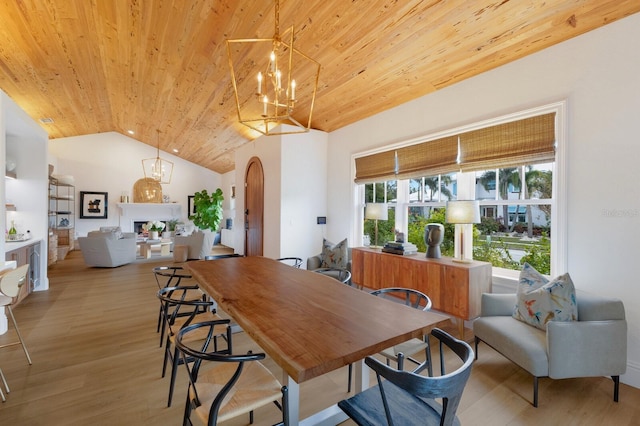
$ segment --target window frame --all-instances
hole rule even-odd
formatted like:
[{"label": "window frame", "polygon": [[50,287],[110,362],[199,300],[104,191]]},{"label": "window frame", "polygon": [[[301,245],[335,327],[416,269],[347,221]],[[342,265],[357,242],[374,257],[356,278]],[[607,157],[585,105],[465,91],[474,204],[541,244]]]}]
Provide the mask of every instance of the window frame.
[{"label": "window frame", "polygon": [[[364,156],[392,149],[410,145],[422,140],[430,140],[470,131],[552,112],[556,113],[555,131],[556,135],[556,150],[553,171],[553,178],[551,212],[551,221],[553,228],[550,238],[551,242],[551,276],[556,276],[567,270],[567,247],[568,243],[567,224],[567,131],[566,117],[567,100],[557,102],[470,124],[440,132],[423,136],[374,150],[352,154],[352,176],[355,176],[355,159]],[[433,202],[423,203],[409,203],[409,179],[397,180],[396,227],[406,233],[408,228],[408,207],[426,204],[434,206]],[[354,208],[352,241],[360,241],[363,234],[364,204],[364,185],[353,182]],[[458,182],[457,199],[475,199],[475,186],[469,183],[472,179],[464,176],[473,175],[475,180],[475,172],[458,173]],[[493,267],[494,284],[512,286],[512,281],[518,277],[518,271]],[[549,204],[547,200],[529,200],[523,200],[530,204]],[[497,200],[486,200],[485,204],[495,205]],[[445,204],[441,200],[438,204]]]}]

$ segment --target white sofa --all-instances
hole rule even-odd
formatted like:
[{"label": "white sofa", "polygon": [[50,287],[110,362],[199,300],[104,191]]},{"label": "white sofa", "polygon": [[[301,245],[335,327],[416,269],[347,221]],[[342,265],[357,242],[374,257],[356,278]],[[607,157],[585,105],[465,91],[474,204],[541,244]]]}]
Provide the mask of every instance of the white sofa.
[{"label": "white sofa", "polygon": [[617,299],[603,297],[576,290],[578,321],[548,321],[546,332],[516,319],[512,316],[516,302],[516,294],[482,294],[481,315],[473,324],[477,359],[478,355],[478,344],[481,340],[534,376],[533,406],[538,407],[538,377],[548,377],[554,379],[586,377],[611,376],[614,382],[614,401],[618,402],[619,376],[625,373],[627,362],[627,325],[623,303]]},{"label": "white sofa", "polygon": [[174,238],[174,248],[177,246],[188,246],[188,252],[187,259],[191,260],[198,259],[202,259],[211,254],[212,247],[213,247],[216,234],[208,230],[203,231],[201,230],[197,230],[188,236],[176,235]]},{"label": "white sofa", "polygon": [[122,233],[117,230],[109,231],[90,231],[86,237],[79,237],[78,240],[86,265],[94,267],[115,267],[134,262],[136,259],[136,233]]}]

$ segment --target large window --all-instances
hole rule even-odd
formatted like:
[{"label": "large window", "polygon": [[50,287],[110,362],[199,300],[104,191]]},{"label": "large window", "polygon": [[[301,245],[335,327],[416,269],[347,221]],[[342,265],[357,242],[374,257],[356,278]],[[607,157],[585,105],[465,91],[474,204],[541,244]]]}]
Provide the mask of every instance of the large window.
[{"label": "large window", "polygon": [[[383,243],[387,241],[391,241],[395,240],[395,210],[397,199],[398,188],[397,181],[393,180],[373,183],[364,185],[364,203],[387,203],[388,211],[388,220],[384,221],[378,221],[378,241]],[[375,222],[371,220],[365,220],[363,227],[364,231],[363,244],[373,244],[375,240]]]},{"label": "large window", "polygon": [[[409,148],[395,148],[395,156],[378,154],[369,157],[374,158],[382,179],[378,182],[364,183],[364,202],[387,202],[389,207],[389,220],[378,222],[380,241],[393,240],[395,229],[405,233],[408,241],[417,245],[420,251],[425,251],[424,228],[427,223],[437,222],[445,225],[445,238],[440,250],[446,256],[454,256],[454,225],[445,223],[446,201],[475,199],[480,201],[481,223],[474,225],[473,240],[473,258],[486,261],[503,270],[519,270],[524,262],[528,262],[541,272],[551,275],[553,262],[563,257],[564,237],[559,240],[556,235],[558,227],[558,191],[557,173],[558,135],[562,135],[559,113],[563,112],[564,104],[556,104],[529,114],[519,114],[520,120],[507,119],[493,121],[494,125],[486,128],[481,125],[457,137],[456,171],[430,175],[416,176],[415,172],[402,174],[402,165],[412,159],[412,165],[422,162],[410,156],[429,156],[428,143],[411,144]],[[435,171],[446,170],[452,136],[435,139],[440,155]],[[390,158],[394,158],[397,179],[389,180],[390,170],[382,170]],[[365,236],[373,237],[373,222],[364,220],[363,227]],[[433,163],[426,159],[425,164]]]}]

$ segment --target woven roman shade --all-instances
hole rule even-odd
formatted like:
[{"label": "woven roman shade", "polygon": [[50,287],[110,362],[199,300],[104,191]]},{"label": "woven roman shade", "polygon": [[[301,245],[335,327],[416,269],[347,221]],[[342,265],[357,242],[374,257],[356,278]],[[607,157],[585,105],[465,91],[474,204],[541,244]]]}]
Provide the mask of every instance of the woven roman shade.
[{"label": "woven roman shade", "polygon": [[396,164],[395,149],[357,158],[355,159],[356,165],[356,174],[355,183],[368,183],[372,182],[396,179]]},{"label": "woven roman shade", "polygon": [[[356,159],[356,183],[364,183],[438,175],[459,171],[463,172],[510,167],[526,164],[550,162],[555,160],[555,112],[519,120],[403,147],[362,157]],[[458,163],[458,149],[460,150]]]},{"label": "woven roman shade", "polygon": [[457,156],[457,136],[448,137],[401,148],[397,150],[398,160],[398,172],[396,176],[397,179],[406,179],[425,176],[431,176],[449,173],[459,169],[456,162]]},{"label": "woven roman shade", "polygon": [[366,183],[386,180],[407,179],[414,177],[437,175],[458,170],[458,166],[456,162],[457,154],[457,135],[420,143],[363,157],[356,158],[356,183]]},{"label": "woven roman shade", "polygon": [[518,165],[550,162],[555,160],[555,113],[549,113],[460,134],[460,170],[464,172],[518,166]]}]

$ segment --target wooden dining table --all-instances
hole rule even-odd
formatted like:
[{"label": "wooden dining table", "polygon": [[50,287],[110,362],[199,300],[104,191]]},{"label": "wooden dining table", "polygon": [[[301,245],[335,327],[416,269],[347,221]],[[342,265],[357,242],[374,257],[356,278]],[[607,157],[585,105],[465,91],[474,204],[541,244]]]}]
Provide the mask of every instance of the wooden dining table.
[{"label": "wooden dining table", "polygon": [[355,362],[355,391],[359,392],[369,386],[368,371],[363,371],[363,358],[408,340],[428,334],[431,329],[449,323],[449,317],[432,312],[425,312],[374,296],[326,276],[302,269],[298,269],[272,259],[258,256],[187,262],[187,268],[200,286],[284,371],[283,384],[289,388],[289,424],[336,424],[346,418],[335,405],[300,422],[300,383]]}]

